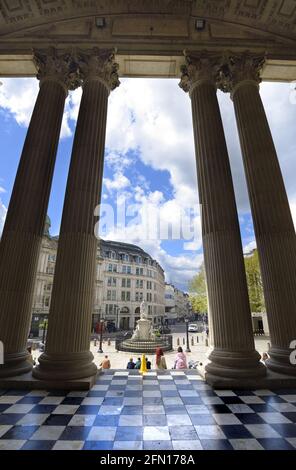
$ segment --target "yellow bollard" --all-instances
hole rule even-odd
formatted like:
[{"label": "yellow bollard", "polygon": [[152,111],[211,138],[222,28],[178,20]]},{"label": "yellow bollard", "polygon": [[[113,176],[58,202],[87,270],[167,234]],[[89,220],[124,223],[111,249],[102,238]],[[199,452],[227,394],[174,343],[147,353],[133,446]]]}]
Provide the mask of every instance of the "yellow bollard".
[{"label": "yellow bollard", "polygon": [[144,353],[142,356],[141,362],[141,366],[139,371],[141,374],[145,374],[147,371],[146,358]]}]

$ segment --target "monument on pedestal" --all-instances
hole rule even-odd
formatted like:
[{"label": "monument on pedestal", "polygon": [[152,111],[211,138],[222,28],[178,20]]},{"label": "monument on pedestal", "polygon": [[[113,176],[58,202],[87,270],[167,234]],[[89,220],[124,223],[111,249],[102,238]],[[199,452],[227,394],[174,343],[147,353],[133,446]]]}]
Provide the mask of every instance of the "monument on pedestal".
[{"label": "monument on pedestal", "polygon": [[140,305],[140,318],[137,322],[137,325],[133,333],[132,337],[124,341],[120,344],[119,349],[125,351],[149,353],[154,352],[157,347],[160,347],[164,350],[168,350],[172,349],[171,342],[168,336],[164,337],[157,337],[153,331],[152,321],[148,318],[146,301],[142,301]]}]

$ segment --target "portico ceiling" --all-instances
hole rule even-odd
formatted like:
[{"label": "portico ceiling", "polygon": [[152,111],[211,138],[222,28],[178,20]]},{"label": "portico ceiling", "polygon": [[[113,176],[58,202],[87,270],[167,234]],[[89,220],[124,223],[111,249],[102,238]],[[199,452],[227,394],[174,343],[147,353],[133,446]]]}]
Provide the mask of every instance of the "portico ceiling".
[{"label": "portico ceiling", "polygon": [[[32,59],[32,49],[53,46],[59,49],[100,47],[116,47],[121,76],[179,77],[179,67],[183,60],[183,50],[210,50],[215,51],[230,50],[241,51],[247,49],[256,52],[266,52],[268,60],[262,76],[267,80],[296,80],[296,0],[0,0],[0,76],[31,76],[35,74],[35,69]],[[195,27],[198,19],[202,20],[200,31]],[[103,27],[98,26],[98,20],[103,21]]]}]

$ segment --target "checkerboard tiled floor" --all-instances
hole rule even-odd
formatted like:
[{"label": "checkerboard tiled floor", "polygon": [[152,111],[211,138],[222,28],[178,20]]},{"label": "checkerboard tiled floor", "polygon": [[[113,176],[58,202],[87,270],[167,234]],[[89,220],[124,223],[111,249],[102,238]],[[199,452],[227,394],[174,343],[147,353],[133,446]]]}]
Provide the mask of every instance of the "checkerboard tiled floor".
[{"label": "checkerboard tiled floor", "polygon": [[296,449],[296,390],[279,390],[275,393],[268,390],[244,391],[214,391],[206,385],[196,371],[179,372],[171,370],[161,374],[152,371],[143,378],[135,371],[109,371],[99,377],[95,386],[88,392],[72,392],[22,391],[18,390],[0,391],[0,450],[9,449],[119,449],[147,449],[151,450],[164,449],[186,450],[213,449]]}]

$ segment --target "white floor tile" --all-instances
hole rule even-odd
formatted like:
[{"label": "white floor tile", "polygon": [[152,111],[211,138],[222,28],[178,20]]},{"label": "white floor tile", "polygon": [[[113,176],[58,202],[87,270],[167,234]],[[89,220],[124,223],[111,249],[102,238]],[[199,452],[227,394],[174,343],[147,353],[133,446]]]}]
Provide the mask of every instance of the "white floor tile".
[{"label": "white floor tile", "polygon": [[255,439],[230,439],[229,441],[235,450],[264,450],[264,449],[259,442]]},{"label": "white floor tile", "polygon": [[194,426],[198,435],[199,439],[226,439],[226,437],[220,427],[216,425],[196,425]]},{"label": "white floor tile", "polygon": [[55,443],[53,447],[53,450],[80,450],[82,449],[84,445],[84,441],[79,441],[73,440],[75,441],[60,440]]},{"label": "white floor tile", "polygon": [[36,430],[36,432],[31,436],[30,440],[58,440],[65,428],[65,426],[51,426],[43,425],[45,426],[40,426],[40,428]]},{"label": "white floor tile", "polygon": [[117,427],[112,427],[108,426],[100,427],[94,426],[90,431],[90,432],[86,440],[89,441],[113,441],[116,433]]},{"label": "white floor tile", "polygon": [[143,440],[157,441],[162,440],[170,440],[170,436],[168,427],[166,426],[145,426],[144,429],[143,436]]}]

